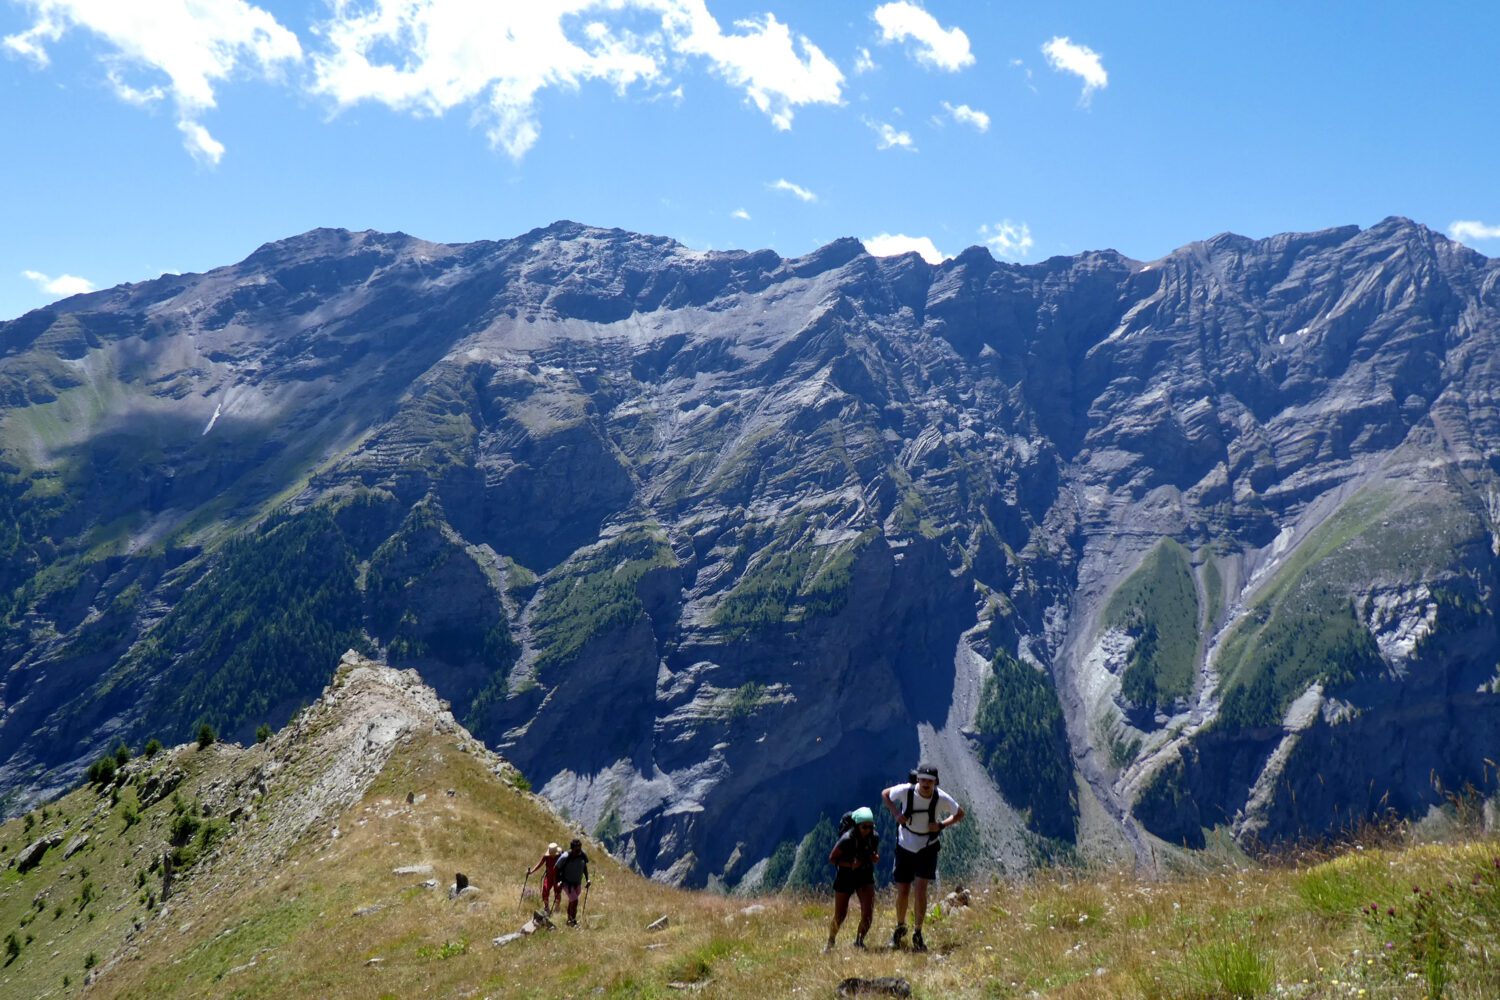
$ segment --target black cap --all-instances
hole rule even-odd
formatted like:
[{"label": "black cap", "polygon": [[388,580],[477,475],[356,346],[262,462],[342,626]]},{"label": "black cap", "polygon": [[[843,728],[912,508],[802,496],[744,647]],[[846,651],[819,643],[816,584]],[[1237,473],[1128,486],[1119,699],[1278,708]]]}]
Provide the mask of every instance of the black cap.
[{"label": "black cap", "polygon": [[570,844],[570,850],[581,850],[582,846],[580,839],[574,838]]}]

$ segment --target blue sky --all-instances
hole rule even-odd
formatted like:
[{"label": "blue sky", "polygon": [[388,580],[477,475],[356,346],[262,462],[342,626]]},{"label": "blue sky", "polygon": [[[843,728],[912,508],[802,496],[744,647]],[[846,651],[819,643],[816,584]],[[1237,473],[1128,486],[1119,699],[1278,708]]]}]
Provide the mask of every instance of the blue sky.
[{"label": "blue sky", "polygon": [[0,0],[0,317],[11,317],[73,291],[236,262],[262,243],[321,226],[403,231],[440,242],[506,238],[561,218],[672,236],[696,248],[767,247],[795,256],[842,235],[947,256],[981,243],[1003,259],[1029,261],[1109,246],[1142,260],[1225,230],[1258,236],[1408,215],[1492,255],[1500,251],[1500,131],[1495,128],[1500,3],[1005,3],[970,0],[525,0]]}]

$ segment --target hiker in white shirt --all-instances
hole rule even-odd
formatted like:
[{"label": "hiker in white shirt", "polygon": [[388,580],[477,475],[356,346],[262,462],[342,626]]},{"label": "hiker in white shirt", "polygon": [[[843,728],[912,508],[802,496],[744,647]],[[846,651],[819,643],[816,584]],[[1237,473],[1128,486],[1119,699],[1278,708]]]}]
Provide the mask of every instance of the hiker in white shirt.
[{"label": "hiker in white shirt", "polygon": [[882,801],[899,825],[893,877],[896,888],[896,926],[892,939],[893,948],[900,948],[907,931],[905,920],[909,891],[915,882],[912,946],[913,951],[924,952],[928,949],[921,934],[927,906],[928,884],[937,879],[937,856],[941,846],[939,838],[942,831],[962,820],[966,813],[952,796],[938,787],[938,773],[935,767],[923,763],[911,774],[909,782],[886,788],[882,794]]}]

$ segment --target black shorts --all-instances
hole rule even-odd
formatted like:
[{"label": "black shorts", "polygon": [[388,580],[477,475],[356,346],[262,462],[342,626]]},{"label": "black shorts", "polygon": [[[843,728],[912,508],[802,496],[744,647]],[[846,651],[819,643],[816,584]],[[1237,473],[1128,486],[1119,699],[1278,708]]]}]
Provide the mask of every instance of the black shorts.
[{"label": "black shorts", "polygon": [[923,879],[933,881],[937,879],[937,861],[940,844],[934,843],[914,853],[897,845],[892,881],[897,884],[909,884],[915,879]]},{"label": "black shorts", "polygon": [[840,868],[836,871],[833,883],[835,893],[853,893],[865,886],[873,885],[875,880],[873,866],[862,866],[856,869]]}]

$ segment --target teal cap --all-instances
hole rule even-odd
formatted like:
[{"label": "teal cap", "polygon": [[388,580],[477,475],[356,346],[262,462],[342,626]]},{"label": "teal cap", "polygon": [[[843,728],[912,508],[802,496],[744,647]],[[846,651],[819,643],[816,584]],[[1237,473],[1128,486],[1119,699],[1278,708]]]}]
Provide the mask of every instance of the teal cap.
[{"label": "teal cap", "polygon": [[857,825],[865,823],[874,823],[874,815],[872,810],[867,807],[861,807],[852,812],[852,820]]}]

